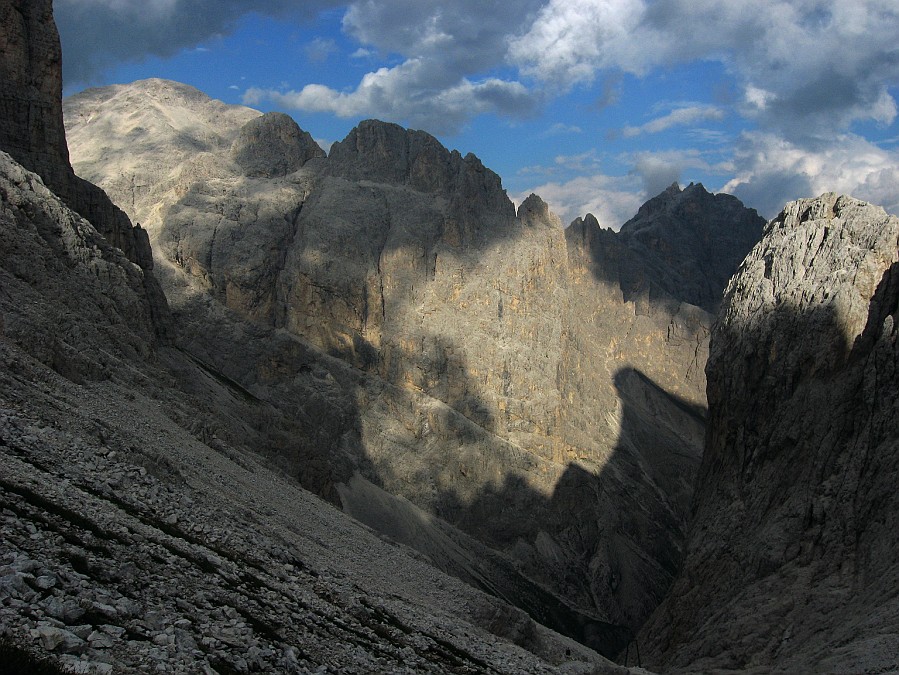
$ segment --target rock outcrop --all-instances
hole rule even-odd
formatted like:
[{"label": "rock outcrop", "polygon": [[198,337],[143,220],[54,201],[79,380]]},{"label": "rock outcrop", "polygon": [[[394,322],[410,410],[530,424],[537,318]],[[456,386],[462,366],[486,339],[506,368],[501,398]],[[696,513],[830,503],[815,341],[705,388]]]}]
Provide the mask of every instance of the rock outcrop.
[{"label": "rock outcrop", "polygon": [[[677,283],[667,280],[667,245],[686,236],[694,267],[677,268],[676,276],[706,290],[724,279],[705,280],[708,256],[726,259],[761,230],[761,218],[695,186],[667,198],[680,208],[645,210],[643,218],[661,232],[648,243],[638,235],[601,230],[592,218],[566,230],[536,195],[514,212],[498,177],[473,156],[447,150],[430,135],[375,121],[363,122],[323,158],[312,158],[290,173],[269,178],[248,175],[230,150],[259,114],[215,102],[178,84],[155,80],[85,92],[66,101],[67,128],[79,172],[105,186],[149,231],[187,349],[283,413],[309,406],[292,367],[245,357],[247,335],[257,345],[291,336],[307,346],[309,371],[330,373],[336,389],[353,402],[350,425],[325,445],[313,464],[298,460],[294,443],[274,442],[267,447],[308,487],[413,546],[417,543],[444,568],[548,618],[559,604],[570,614],[552,625],[606,650],[607,622],[637,627],[661,598],[677,567],[704,427],[704,364],[711,314],[675,293]],[[450,537],[436,524],[426,534],[367,486],[380,488],[464,531]],[[726,246],[712,236],[699,208],[715,223],[731,223]],[[122,140],[136,128],[153,128],[153,136],[135,146]],[[629,263],[641,259],[644,288],[631,283]],[[506,562],[487,566],[484,545]],[[310,417],[327,420],[329,409],[320,406]],[[669,236],[659,223],[683,223]],[[516,567],[523,574],[510,583],[504,579]]]},{"label": "rock outcrop", "polygon": [[297,171],[310,159],[324,157],[325,153],[315,142],[309,133],[302,130],[291,117],[282,113],[268,113],[246,123],[240,130],[230,150],[232,159],[240,166],[247,177],[280,177]]},{"label": "rock outcrop", "polygon": [[61,51],[58,34],[52,19],[52,0],[7,0],[0,5],[0,43],[4,51],[0,71],[0,150],[7,151],[16,162],[41,176],[46,185],[73,210],[88,220],[114,246],[122,250],[129,260],[142,268],[145,299],[158,335],[164,338],[168,332],[168,307],[161,288],[152,273],[153,260],[147,233],[139,227],[134,227],[124,212],[112,203],[102,189],[76,176],[69,162],[62,112]]},{"label": "rock outcrop", "polygon": [[899,616],[899,507],[895,486],[899,473],[899,443],[896,323],[899,306],[899,218],[849,197],[828,194],[791,203],[767,227],[764,239],[755,247],[729,285],[713,333],[708,367],[709,424],[685,563],[668,597],[641,633],[641,647],[653,665],[666,671],[880,672],[895,669],[899,643],[896,627]]}]

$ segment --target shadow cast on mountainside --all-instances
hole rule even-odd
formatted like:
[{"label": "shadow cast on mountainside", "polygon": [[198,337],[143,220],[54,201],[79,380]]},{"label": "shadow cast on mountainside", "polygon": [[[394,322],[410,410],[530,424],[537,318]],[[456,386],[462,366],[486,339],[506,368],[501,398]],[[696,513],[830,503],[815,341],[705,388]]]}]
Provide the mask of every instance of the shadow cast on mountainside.
[{"label": "shadow cast on mountainside", "polygon": [[[316,159],[251,205],[244,202],[263,190],[262,182],[236,177],[227,194],[198,170],[165,213],[166,229],[156,249],[184,274],[187,301],[173,303],[177,321],[183,324],[181,344],[209,375],[190,385],[228,413],[216,422],[212,410],[198,413],[199,433],[212,444],[259,450],[309,489],[337,505],[343,502],[339,489],[357,473],[471,533],[522,567],[521,584],[474,573],[468,580],[512,602],[554,628],[614,655],[623,645],[621,623],[633,630],[658,598],[677,564],[696,458],[677,428],[701,429],[701,414],[633,368],[616,375],[621,433],[602,470],[595,474],[573,462],[565,468],[502,439],[505,410],[500,413],[498,392],[519,406],[517,422],[535,440],[557,421],[544,409],[529,418],[529,395],[509,396],[501,385],[492,391],[470,372],[475,346],[434,321],[407,332],[406,320],[420,310],[421,296],[437,275],[438,255],[444,267],[440,293],[468,289],[453,274],[476,273],[487,252],[520,235],[526,251],[551,220],[538,199],[525,201],[517,217],[496,176],[475,159],[448,152],[428,137],[373,123],[347,141],[343,158]],[[629,275],[629,257],[614,261],[615,281],[645,304],[672,302]],[[553,283],[553,270],[536,272],[521,264],[532,275],[517,299]],[[477,309],[495,301],[497,288],[486,283],[484,293],[462,298]],[[614,248],[592,258],[594,273],[623,252]],[[540,259],[527,259],[534,266],[557,264],[565,245]],[[531,340],[547,323],[520,326],[518,338]],[[651,587],[650,600],[638,598],[640,586]],[[551,474],[534,487],[537,469]],[[478,466],[486,461],[493,470],[476,476]],[[524,384],[553,381],[543,373]],[[499,302],[498,320],[512,313]],[[401,168],[387,176],[379,173],[385,166]],[[500,455],[484,458],[498,446]]]},{"label": "shadow cast on mountainside", "polygon": [[[709,366],[709,427],[684,565],[667,598],[640,633],[644,659],[652,669],[699,671],[756,669],[798,672],[815,663],[816,669],[842,673],[869,662],[870,635],[879,633],[893,610],[884,610],[895,597],[899,543],[899,506],[895,484],[899,476],[897,399],[896,321],[899,316],[899,262],[882,272],[867,307],[850,310],[831,293],[822,300],[803,295],[811,308],[798,308],[785,304],[720,325],[713,334],[713,351]],[[792,626],[790,640],[781,639],[785,626]]]},{"label": "shadow cast on mountainside", "polygon": [[[484,484],[473,497],[445,488],[436,496],[434,512],[442,519],[498,552],[469,551],[482,573],[492,566],[493,575],[474,574],[442,560],[429,549],[428,536],[421,536],[421,523],[416,523],[417,536],[409,536],[390,514],[391,536],[429,555],[436,566],[523,609],[536,620],[613,658],[627,646],[635,631],[661,599],[679,567],[690,493],[700,457],[674,428],[688,425],[701,434],[704,422],[704,409],[666,393],[641,372],[627,368],[616,373],[615,382],[621,403],[621,429],[619,441],[600,471],[590,471],[576,462],[558,468],[558,477],[550,494],[535,485],[526,468],[506,473],[498,484]],[[368,478],[388,486],[394,479],[389,464],[374,462],[380,474]],[[378,513],[361,514],[361,519],[378,529]],[[660,489],[673,495],[671,505],[661,503],[658,496]],[[647,585],[655,591],[647,597]],[[454,545],[467,546],[457,539]]]}]

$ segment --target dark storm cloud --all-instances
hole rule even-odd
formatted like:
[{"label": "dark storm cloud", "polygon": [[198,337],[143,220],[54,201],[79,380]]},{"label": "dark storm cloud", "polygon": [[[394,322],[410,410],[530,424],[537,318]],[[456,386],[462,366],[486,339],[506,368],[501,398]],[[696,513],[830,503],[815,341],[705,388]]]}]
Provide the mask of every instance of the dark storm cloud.
[{"label": "dark storm cloud", "polygon": [[138,60],[150,55],[165,57],[194,46],[216,35],[229,32],[240,17],[250,12],[268,15],[288,15],[310,19],[323,9],[340,3],[329,0],[317,0],[298,3],[291,0],[56,0],[54,12],[61,38],[64,56],[63,73],[66,84],[91,83],[105,69],[120,62]]}]

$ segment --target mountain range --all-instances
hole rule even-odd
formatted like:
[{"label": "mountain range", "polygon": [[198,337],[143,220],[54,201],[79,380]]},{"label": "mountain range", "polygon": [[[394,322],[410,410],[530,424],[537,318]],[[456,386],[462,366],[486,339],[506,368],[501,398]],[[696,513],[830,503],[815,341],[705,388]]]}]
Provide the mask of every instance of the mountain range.
[{"label": "mountain range", "polygon": [[833,194],[794,203],[769,224],[733,197],[673,184],[614,232],[589,215],[564,227],[536,194],[514,206],[495,173],[426,134],[370,119],[325,152],[289,116],[222,104],[185,85],[156,79],[90,90],[61,101],[58,45],[49,1],[3,0],[2,170],[2,419],[4,546],[0,553],[0,623],[11,647],[58,655],[79,672],[146,672],[152,663],[174,672],[394,671],[623,672],[635,647],[652,666],[668,671],[887,669],[896,645],[895,479],[895,267],[899,220],[870,205]]}]

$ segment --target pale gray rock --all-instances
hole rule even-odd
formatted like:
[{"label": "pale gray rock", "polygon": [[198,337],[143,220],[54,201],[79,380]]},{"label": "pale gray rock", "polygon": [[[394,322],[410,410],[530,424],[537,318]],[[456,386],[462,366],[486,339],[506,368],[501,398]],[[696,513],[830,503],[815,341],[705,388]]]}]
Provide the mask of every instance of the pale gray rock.
[{"label": "pale gray rock", "polygon": [[666,672],[737,670],[765,672],[879,672],[894,669],[897,650],[899,521],[895,482],[899,476],[896,318],[899,311],[899,218],[850,197],[828,194],[791,203],[767,226],[765,234],[729,284],[714,332],[708,365],[709,427],[685,564],[667,599],[640,633],[645,660]]},{"label": "pale gray rock", "polygon": [[265,114],[246,123],[240,130],[236,139],[230,149],[231,157],[241,168],[246,176],[270,178],[283,176],[296,171],[311,159],[324,157],[325,153],[315,142],[309,133],[302,130],[292,118],[282,113],[273,112]]},{"label": "pale gray rock", "polygon": [[67,630],[50,626],[41,626],[32,630],[32,636],[39,640],[42,647],[48,651],[55,651],[67,653],[80,653],[84,651],[85,647],[84,641],[72,632]]}]

